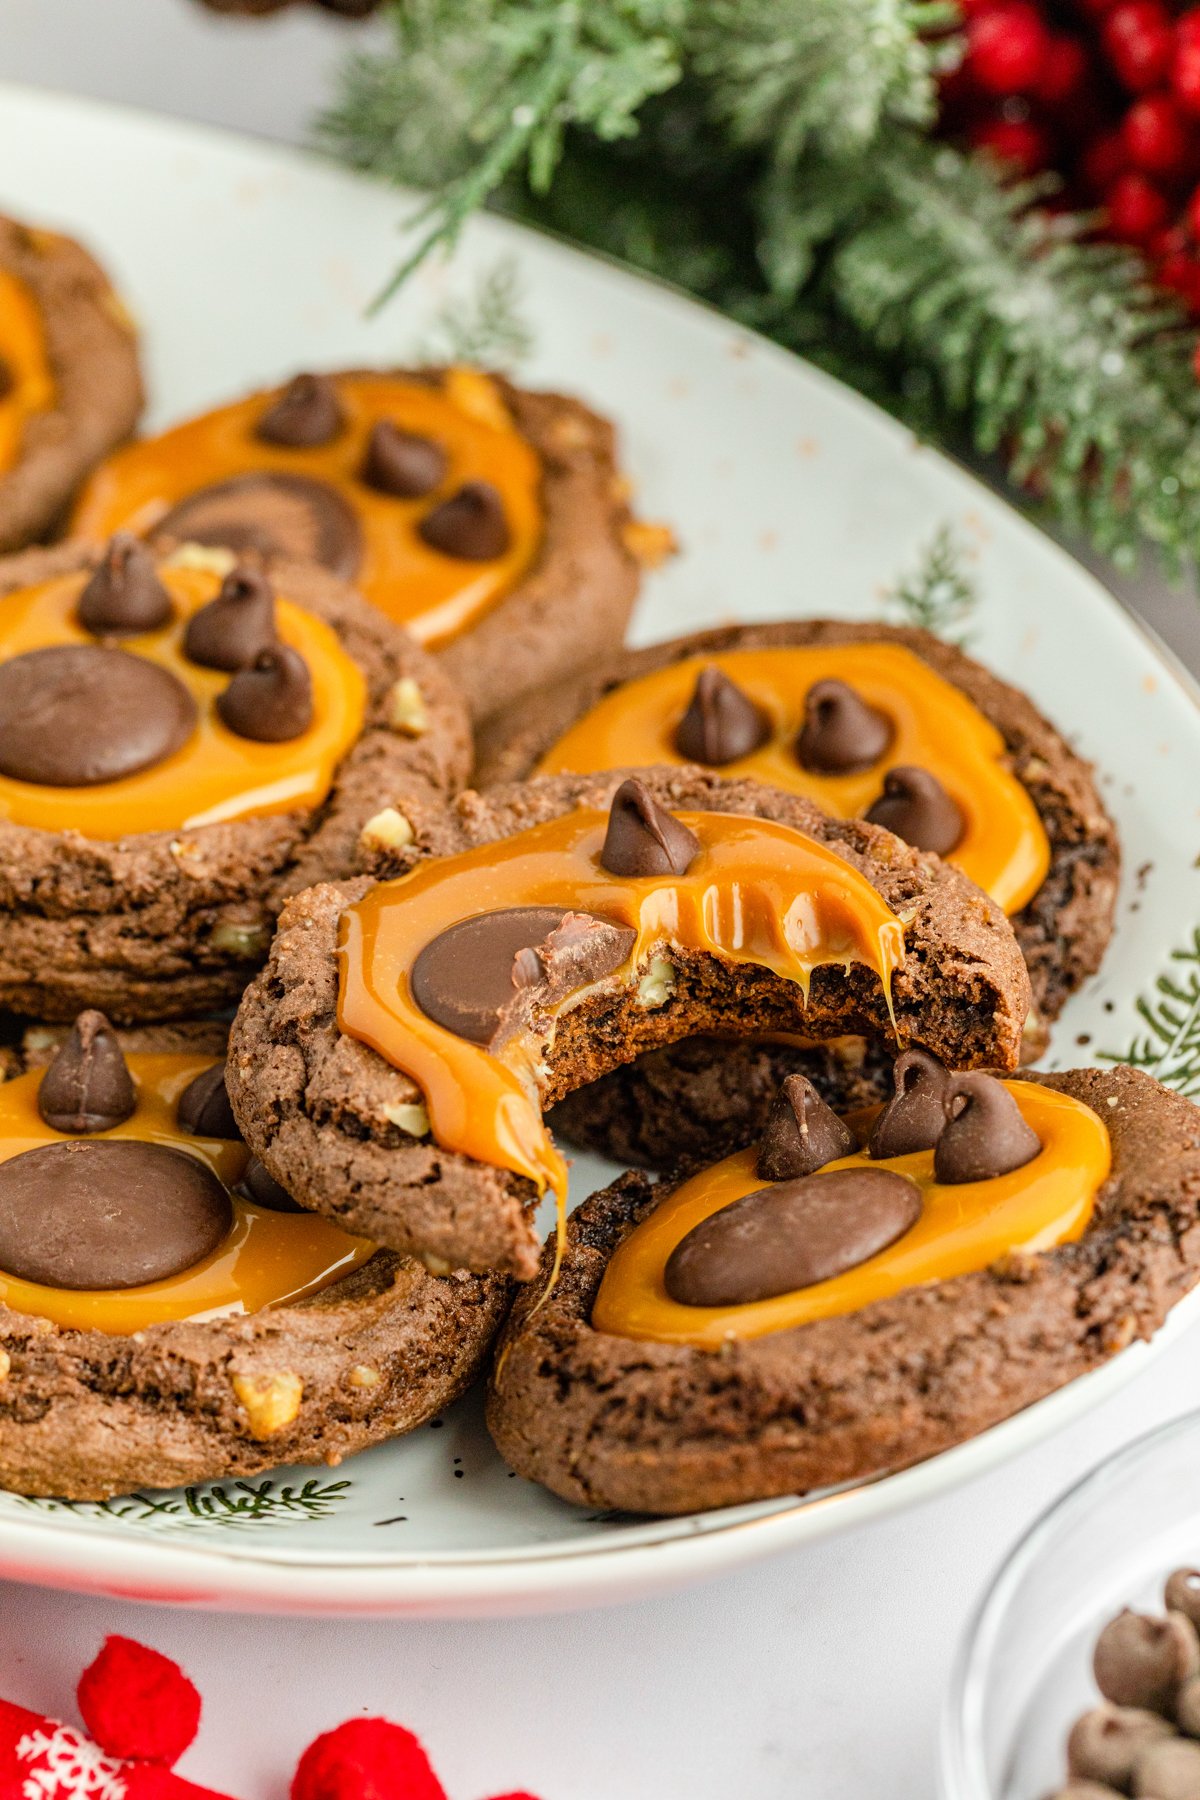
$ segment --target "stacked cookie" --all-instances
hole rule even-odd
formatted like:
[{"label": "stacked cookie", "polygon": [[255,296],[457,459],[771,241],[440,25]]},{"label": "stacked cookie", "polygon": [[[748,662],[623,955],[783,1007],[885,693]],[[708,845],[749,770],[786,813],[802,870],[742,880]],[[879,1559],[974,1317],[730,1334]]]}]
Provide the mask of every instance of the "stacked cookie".
[{"label": "stacked cookie", "polygon": [[[583,1503],[665,1513],[806,1489],[891,1468],[971,1434],[1153,1329],[1192,1281],[1200,1148],[1196,1109],[1130,1071],[1019,1077],[1067,997],[1096,967],[1111,929],[1119,849],[1088,769],[1024,697],[928,634],[814,621],[709,634],[614,657],[638,588],[637,544],[608,424],[578,402],[465,369],[305,374],[98,458],[132,422],[110,411],[103,440],[73,432],[68,373],[44,296],[22,263],[0,295],[0,345],[14,376],[0,403],[0,533],[16,548],[73,505],[63,540],[0,565],[0,1004],[9,1019],[0,1102],[0,1483],[80,1498],[344,1455],[428,1419],[493,1362],[488,1423],[512,1467]],[[630,1174],[567,1217],[563,1135],[663,1175]],[[21,511],[22,469],[57,406],[72,443],[51,508]],[[543,1249],[533,1213],[550,1192],[561,1216]]]}]

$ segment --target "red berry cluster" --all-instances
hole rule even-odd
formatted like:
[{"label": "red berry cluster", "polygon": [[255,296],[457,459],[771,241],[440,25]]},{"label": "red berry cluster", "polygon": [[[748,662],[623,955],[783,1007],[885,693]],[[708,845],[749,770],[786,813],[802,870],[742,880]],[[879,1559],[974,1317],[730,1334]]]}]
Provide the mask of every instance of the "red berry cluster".
[{"label": "red berry cluster", "polygon": [[966,52],[963,62],[943,83],[943,127],[948,134],[990,151],[1025,176],[1051,167],[1064,175],[1069,203],[1103,211],[1107,236],[1143,251],[1161,285],[1176,292],[1195,317],[1200,318],[1200,5],[1175,10],[1159,0],[959,0],[965,20]]}]

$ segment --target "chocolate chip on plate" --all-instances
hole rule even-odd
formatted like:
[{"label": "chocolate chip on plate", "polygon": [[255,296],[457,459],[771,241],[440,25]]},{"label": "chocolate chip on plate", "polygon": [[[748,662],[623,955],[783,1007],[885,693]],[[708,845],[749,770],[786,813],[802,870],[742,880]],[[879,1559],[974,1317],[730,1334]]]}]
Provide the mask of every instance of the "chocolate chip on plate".
[{"label": "chocolate chip on plate", "polygon": [[189,1268],[213,1252],[227,1235],[233,1217],[229,1196],[215,1174],[196,1158],[168,1147],[132,1139],[85,1138],[39,1146],[0,1163],[0,1270],[14,1277],[59,1288],[112,1290],[166,1279]]},{"label": "chocolate chip on plate", "polygon": [[158,576],[152,554],[140,540],[128,532],[118,532],[110,539],[99,564],[85,584],[78,603],[77,616],[84,629],[97,636],[133,635],[163,628],[174,615],[170,596]]},{"label": "chocolate chip on plate", "polygon": [[201,666],[234,673],[253,661],[259,652],[276,642],[274,591],[263,573],[241,566],[228,573],[215,597],[191,616],[184,634],[184,651],[189,660]]},{"label": "chocolate chip on plate", "polygon": [[301,736],[312,724],[314,709],[311,677],[307,663],[297,650],[281,643],[260,649],[253,662],[236,673],[216,701],[217,714],[230,731],[243,738],[260,742],[286,742]]},{"label": "chocolate chip on plate", "polygon": [[57,787],[92,786],[117,780],[164,760],[186,741],[196,724],[196,703],[178,678],[160,665],[120,649],[96,645],[61,645],[29,651],[0,665],[0,772],[10,778]]},{"label": "chocolate chip on plate", "polygon": [[1194,1624],[1200,1626],[1200,1570],[1189,1568],[1180,1568],[1173,1571],[1168,1578],[1164,1590],[1165,1604],[1169,1610],[1181,1612],[1191,1619]]},{"label": "chocolate chip on plate", "polygon": [[904,765],[889,770],[884,778],[883,792],[865,815],[868,822],[884,827],[915,848],[945,856],[956,848],[963,836],[964,820],[960,809],[934,775],[920,767]]},{"label": "chocolate chip on plate", "polygon": [[838,774],[860,771],[873,765],[885,754],[892,737],[892,725],[887,716],[863,700],[850,686],[834,678],[817,681],[806,695],[804,724],[796,742],[796,754],[801,765],[811,773]]},{"label": "chocolate chip on plate", "polygon": [[380,420],[372,428],[361,473],[364,483],[377,491],[399,498],[418,498],[430,492],[444,479],[449,460],[446,451],[433,440],[404,430],[389,420]]},{"label": "chocolate chip on plate", "polygon": [[680,1305],[729,1306],[767,1299],[827,1280],[870,1259],[906,1233],[921,1215],[921,1196],[916,1184],[891,1171],[857,1168],[820,1173],[760,1189],[728,1205],[689,1231],[668,1258],[664,1277],[667,1294]]},{"label": "chocolate chip on plate", "polygon": [[893,1066],[893,1096],[876,1119],[867,1146],[868,1155],[877,1160],[909,1154],[934,1147],[945,1126],[945,1094],[951,1079],[950,1073],[936,1057],[920,1047],[912,1047],[899,1054]]},{"label": "chocolate chip on plate", "polygon": [[1128,1791],[1136,1756],[1148,1744],[1173,1734],[1172,1725],[1159,1714],[1140,1708],[1118,1706],[1109,1702],[1089,1710],[1076,1721],[1068,1737],[1067,1756],[1069,1775],[1104,1783],[1113,1789]]},{"label": "chocolate chip on plate", "polygon": [[296,1214],[304,1211],[270,1173],[258,1158],[252,1157],[235,1189],[239,1195],[268,1210]]},{"label": "chocolate chip on plate", "polygon": [[624,879],[686,873],[701,846],[695,834],[658,803],[641,779],[633,777],[623,782],[613,795],[604,845],[600,854],[600,864],[609,873]]},{"label": "chocolate chip on plate", "polygon": [[939,1183],[954,1184],[993,1179],[1024,1166],[1041,1152],[1042,1143],[1024,1118],[1012,1093],[998,1080],[979,1071],[956,1075],[949,1082],[945,1097],[946,1123],[934,1151],[934,1176]]},{"label": "chocolate chip on plate", "polygon": [[317,563],[343,579],[353,579],[362,560],[363,538],[359,520],[350,503],[336,488],[321,480],[285,471],[261,471],[242,474],[196,490],[168,512],[155,527],[155,535],[178,542],[193,542],[266,557],[288,557]]},{"label": "chocolate chip on plate", "polygon": [[1119,1706],[1142,1708],[1170,1716],[1177,1691],[1200,1671],[1200,1641],[1190,1620],[1179,1612],[1160,1617],[1142,1615],[1127,1608],[1105,1626],[1096,1643],[1092,1670],[1101,1693]]},{"label": "chocolate chip on plate", "polygon": [[241,1135],[230,1105],[225,1079],[225,1062],[221,1060],[193,1078],[180,1095],[176,1108],[176,1120],[182,1129],[194,1135],[229,1141],[241,1141]]},{"label": "chocolate chip on plate", "polygon": [[501,557],[510,548],[511,536],[501,496],[492,484],[482,481],[472,481],[465,484],[422,519],[417,528],[422,539],[433,548],[447,555],[464,560],[485,561]]},{"label": "chocolate chip on plate", "polygon": [[255,426],[255,435],[262,441],[283,447],[312,448],[323,446],[333,441],[345,426],[345,412],[333,382],[323,375],[299,372],[263,412]]},{"label": "chocolate chip on plate", "polygon": [[1132,1793],[1139,1800],[1200,1800],[1200,1745],[1183,1737],[1163,1738],[1142,1748],[1134,1763],[1132,1778]]},{"label": "chocolate chip on plate", "polygon": [[857,1147],[855,1136],[848,1125],[825,1102],[809,1079],[798,1073],[785,1078],[771,1106],[760,1145],[756,1169],[762,1180],[785,1181],[812,1174],[833,1160],[850,1155]]},{"label": "chocolate chip on plate", "polygon": [[104,1014],[94,1009],[81,1012],[43,1075],[38,1088],[37,1103],[40,1116],[52,1129],[65,1133],[78,1134],[107,1131],[128,1119],[136,1109],[136,1091],[117,1037]]},{"label": "chocolate chip on plate", "polygon": [[765,743],[771,732],[770,721],[748,696],[718,667],[711,664],[700,671],[688,706],[675,731],[675,748],[691,761],[718,768],[748,755]]}]

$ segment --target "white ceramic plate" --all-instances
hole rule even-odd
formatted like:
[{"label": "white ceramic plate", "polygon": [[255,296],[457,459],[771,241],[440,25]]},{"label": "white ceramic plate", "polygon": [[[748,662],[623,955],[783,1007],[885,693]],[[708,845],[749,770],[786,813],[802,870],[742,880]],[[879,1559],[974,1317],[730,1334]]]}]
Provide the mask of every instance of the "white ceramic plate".
[{"label": "white ceramic plate", "polygon": [[[1187,948],[1200,918],[1197,840],[1200,712],[1184,681],[1091,576],[974,481],[838,384],[675,294],[494,220],[473,224],[452,267],[425,270],[398,303],[370,322],[362,313],[396,256],[397,197],[296,155],[152,118],[0,86],[0,208],[83,235],[111,267],[145,332],[154,426],[304,367],[396,361],[419,350],[440,307],[471,295],[500,258],[512,259],[533,344],[522,377],[579,392],[618,420],[643,515],[675,525],[684,553],[650,581],[635,626],[642,642],[728,619],[817,613],[877,617],[888,589],[945,525],[963,544],[980,596],[967,626],[972,650],[1028,691],[1100,767],[1124,838],[1127,871],[1118,932],[1101,977],[1070,1005],[1056,1033],[1055,1060],[1062,1066],[1126,1047],[1148,1028],[1135,1006],[1173,968],[1182,997],[1172,1008],[1195,1019],[1194,968],[1170,954]],[[490,1446],[474,1399],[435,1425],[331,1471],[283,1470],[266,1479],[85,1507],[0,1496],[0,1574],[175,1603],[334,1612],[485,1613],[616,1600],[682,1582],[902,1507],[1015,1453],[1123,1382],[1185,1325],[1188,1303],[1157,1338],[975,1440],[921,1466],[847,1491],[657,1523],[587,1515],[507,1473]],[[611,1177],[606,1165],[581,1156],[572,1171],[574,1200]],[[1179,1061],[1166,1023],[1162,1066]]]}]

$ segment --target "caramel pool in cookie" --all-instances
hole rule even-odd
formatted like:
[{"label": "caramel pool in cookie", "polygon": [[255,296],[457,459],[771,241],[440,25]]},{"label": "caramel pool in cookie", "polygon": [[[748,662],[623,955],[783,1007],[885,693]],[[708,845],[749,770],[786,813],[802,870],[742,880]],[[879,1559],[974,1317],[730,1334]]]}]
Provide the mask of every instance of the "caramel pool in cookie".
[{"label": "caramel pool in cookie", "polygon": [[634,764],[698,762],[804,794],[837,817],[869,817],[916,845],[943,853],[1010,913],[1017,913],[1042,886],[1050,862],[1048,837],[1033,800],[1006,765],[1006,745],[998,729],[964,693],[903,645],[867,642],[727,650],[677,661],[612,689],[564,734],[537,765],[540,773],[585,772]]},{"label": "caramel pool in cookie", "polygon": [[29,289],[17,277],[0,267],[0,472],[9,470],[17,460],[28,419],[47,410],[53,402],[55,388],[40,311]]},{"label": "caramel pool in cookie", "polygon": [[315,561],[354,583],[365,596],[425,644],[437,646],[467,630],[517,583],[538,552],[543,531],[540,458],[516,428],[497,386],[480,372],[456,368],[435,383],[379,372],[297,377],[287,388],[262,392],[198,417],[117,453],[99,469],[81,497],[71,525],[76,536],[104,536],[116,529]]}]

